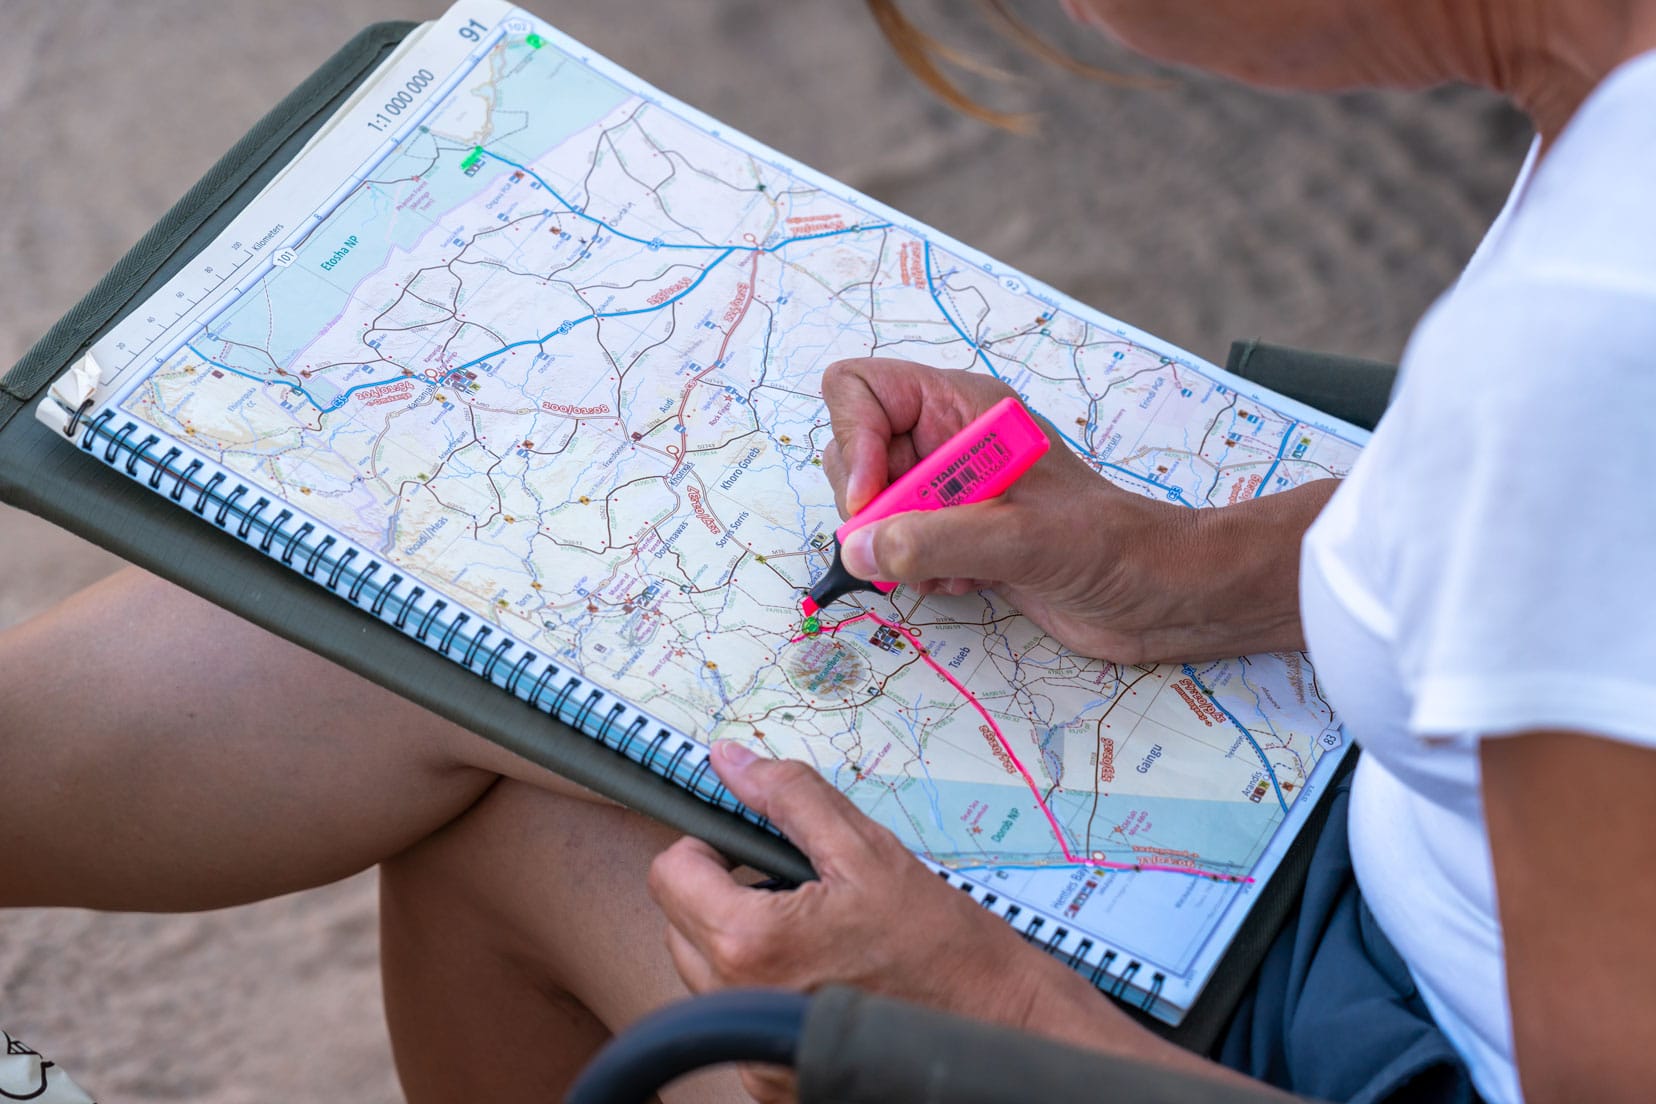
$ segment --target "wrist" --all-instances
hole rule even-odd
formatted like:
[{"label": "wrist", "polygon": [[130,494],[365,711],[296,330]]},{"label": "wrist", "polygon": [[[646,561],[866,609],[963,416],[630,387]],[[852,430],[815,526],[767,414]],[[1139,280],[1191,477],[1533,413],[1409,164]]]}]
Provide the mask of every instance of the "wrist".
[{"label": "wrist", "polygon": [[1194,661],[1265,652],[1303,650],[1305,644],[1299,613],[1298,581],[1300,547],[1304,533],[1338,483],[1328,479],[1268,497],[1225,507],[1186,509],[1159,503],[1146,503],[1158,511],[1151,538],[1132,543],[1158,589],[1167,596],[1167,607],[1146,639],[1150,658],[1163,661]]},{"label": "wrist", "polygon": [[1032,995],[1018,1021],[1010,1025],[1020,1030],[1072,1046],[1158,1064],[1182,1064],[1195,1057],[1147,1029],[1077,973],[1051,959],[1041,969],[1027,971]]},{"label": "wrist", "polygon": [[1326,479],[1276,495],[1228,506],[1192,511],[1192,559],[1203,580],[1200,590],[1216,626],[1222,626],[1228,655],[1305,649],[1299,604],[1299,563],[1303,536],[1338,483]]},{"label": "wrist", "polygon": [[[1140,1066],[1160,1067],[1190,1079],[1190,1094],[1199,1099],[1230,1097],[1229,1093],[1204,1091],[1199,1082],[1232,1087],[1240,1098],[1252,1101],[1276,1096],[1277,1091],[1244,1074],[1176,1044],[1151,1031],[1077,975],[1060,966],[1070,981],[1054,985],[1031,1017],[1019,1026],[1023,1030],[1076,1048],[1118,1057]],[[1282,1092],[1279,1099],[1288,1102],[1302,1099]]]}]

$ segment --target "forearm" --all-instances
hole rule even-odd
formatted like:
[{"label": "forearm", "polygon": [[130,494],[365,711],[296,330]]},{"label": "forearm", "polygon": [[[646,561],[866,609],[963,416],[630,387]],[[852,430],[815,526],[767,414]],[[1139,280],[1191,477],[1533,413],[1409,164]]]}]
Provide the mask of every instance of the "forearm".
[{"label": "forearm", "polygon": [[1327,479],[1231,506],[1192,511],[1168,585],[1181,594],[1167,629],[1167,645],[1161,658],[1172,660],[1210,659],[1273,651],[1305,649],[1298,594],[1300,548],[1304,534],[1338,486],[1338,480]]},{"label": "forearm", "polygon": [[[1083,1049],[1110,1054],[1224,1084],[1246,1086],[1260,1093],[1274,1093],[1270,1086],[1163,1039],[1136,1022],[1081,977],[1055,964],[1031,1003],[1020,1026],[1026,1031]],[[1283,1092],[1280,1098],[1286,1101],[1298,1099]]]}]

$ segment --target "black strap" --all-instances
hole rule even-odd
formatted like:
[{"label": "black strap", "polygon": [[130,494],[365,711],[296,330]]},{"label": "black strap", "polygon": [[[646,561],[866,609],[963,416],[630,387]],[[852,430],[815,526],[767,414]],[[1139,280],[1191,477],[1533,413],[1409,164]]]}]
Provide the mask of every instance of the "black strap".
[{"label": "black strap", "polygon": [[82,300],[63,316],[0,381],[0,427],[4,427],[23,406],[38,396],[109,326],[173,275],[177,269],[211,240],[291,157],[416,24],[409,22],[384,22],[365,28],[276,106],[238,142],[167,212]]},{"label": "black strap", "polygon": [[1226,366],[1228,371],[1363,429],[1373,429],[1390,401],[1398,368],[1382,362],[1274,345],[1254,339],[1232,343]]}]

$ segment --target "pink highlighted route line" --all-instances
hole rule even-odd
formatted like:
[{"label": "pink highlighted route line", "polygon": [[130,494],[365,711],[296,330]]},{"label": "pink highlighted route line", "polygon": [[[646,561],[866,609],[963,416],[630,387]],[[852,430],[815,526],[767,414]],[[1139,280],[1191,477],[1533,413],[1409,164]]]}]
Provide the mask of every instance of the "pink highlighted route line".
[{"label": "pink highlighted route line", "polygon": [[[935,672],[960,693],[990,728],[1001,747],[1028,786],[1037,805],[1047,821],[1067,863],[1107,870],[1169,872],[1197,876],[1219,881],[1251,883],[1254,878],[1204,870],[1196,867],[1167,864],[1114,862],[1078,856],[1072,852],[1058,823],[1041,795],[1037,784],[1007,740],[999,724],[967,688],[931,656],[929,650],[912,631],[868,609],[861,613],[821,628],[821,635],[834,635],[847,626],[866,619],[899,633],[915,647],[920,658]],[[789,641],[794,644],[809,638],[809,634],[800,634]]]}]

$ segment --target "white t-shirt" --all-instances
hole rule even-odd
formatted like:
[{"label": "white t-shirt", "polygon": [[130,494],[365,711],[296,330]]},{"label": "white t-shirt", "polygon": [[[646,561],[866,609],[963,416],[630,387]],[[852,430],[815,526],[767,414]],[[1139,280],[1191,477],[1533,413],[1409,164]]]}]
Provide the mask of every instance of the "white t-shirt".
[{"label": "white t-shirt", "polygon": [[1407,350],[1395,400],[1351,473],[1307,535],[1302,552],[1301,609],[1310,651],[1329,695],[1363,749],[1350,807],[1350,840],[1358,882],[1379,923],[1403,956],[1434,1015],[1490,1102],[1520,1101],[1493,874],[1480,794],[1478,741],[1540,728],[1571,730],[1656,747],[1656,355],[1656,53],[1622,65],[1595,91],[1533,173],[1527,173],[1472,266],[1421,322]]}]

